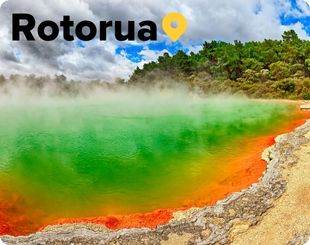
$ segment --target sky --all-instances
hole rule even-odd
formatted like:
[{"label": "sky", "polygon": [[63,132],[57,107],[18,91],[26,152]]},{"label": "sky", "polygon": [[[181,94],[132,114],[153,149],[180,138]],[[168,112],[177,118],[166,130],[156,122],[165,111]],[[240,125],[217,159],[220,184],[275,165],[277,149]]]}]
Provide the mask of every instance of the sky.
[{"label": "sky", "polygon": [[[7,75],[12,74],[28,74],[32,73],[42,75],[65,74],[68,78],[85,80],[96,79],[112,82],[117,78],[127,79],[137,66],[142,67],[145,63],[157,60],[158,56],[166,52],[173,54],[180,50],[187,52],[198,52],[204,41],[214,40],[231,42],[235,40],[240,40],[244,42],[253,40],[258,41],[265,39],[280,39],[282,34],[285,30],[294,29],[302,39],[310,39],[310,0],[172,0],[68,0],[64,1],[60,0],[51,1],[47,0],[12,0],[0,1],[0,73]],[[121,20],[124,24],[124,33],[126,29],[127,20],[133,20],[137,23],[144,20],[151,20],[158,24],[158,41],[142,42],[138,40],[121,42],[116,41],[112,30],[108,35],[108,41],[100,41],[98,37],[88,43],[77,40],[70,42],[64,40],[61,34],[55,41],[47,42],[37,39],[34,43],[25,40],[17,41],[12,41],[12,13],[31,13],[36,19],[37,25],[41,22],[49,19],[59,23],[64,15],[70,15],[76,23],[82,20],[90,20],[96,24],[101,20]],[[171,12],[180,12],[185,16],[188,22],[188,29],[178,42],[174,43],[168,38],[161,28],[161,23],[164,16]]]}]

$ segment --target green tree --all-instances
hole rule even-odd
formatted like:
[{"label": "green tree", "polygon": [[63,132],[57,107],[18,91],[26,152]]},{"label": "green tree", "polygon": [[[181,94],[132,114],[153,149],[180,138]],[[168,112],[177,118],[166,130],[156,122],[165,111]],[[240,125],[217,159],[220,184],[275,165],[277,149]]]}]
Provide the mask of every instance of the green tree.
[{"label": "green tree", "polygon": [[309,58],[305,60],[305,65],[306,71],[309,75],[310,71],[310,58]]},{"label": "green tree", "polygon": [[290,74],[289,69],[289,65],[287,63],[280,61],[277,62],[270,65],[270,70],[272,78],[276,80],[281,80],[281,79],[289,77]]},{"label": "green tree", "polygon": [[242,59],[242,69],[245,70],[250,69],[255,71],[259,71],[263,68],[263,64],[257,60],[253,58],[244,58],[246,59]]}]

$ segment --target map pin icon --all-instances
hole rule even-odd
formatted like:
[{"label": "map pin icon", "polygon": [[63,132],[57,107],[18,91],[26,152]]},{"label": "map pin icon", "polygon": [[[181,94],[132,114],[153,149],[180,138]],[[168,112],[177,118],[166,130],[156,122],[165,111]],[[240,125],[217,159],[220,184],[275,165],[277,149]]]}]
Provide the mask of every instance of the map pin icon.
[{"label": "map pin icon", "polygon": [[[176,12],[174,13],[170,13],[165,16],[162,22],[162,26],[164,31],[169,37],[173,42],[175,42],[183,35],[187,28],[187,21],[185,17],[181,14]],[[177,22],[177,26],[175,27],[172,26],[173,22]]]}]

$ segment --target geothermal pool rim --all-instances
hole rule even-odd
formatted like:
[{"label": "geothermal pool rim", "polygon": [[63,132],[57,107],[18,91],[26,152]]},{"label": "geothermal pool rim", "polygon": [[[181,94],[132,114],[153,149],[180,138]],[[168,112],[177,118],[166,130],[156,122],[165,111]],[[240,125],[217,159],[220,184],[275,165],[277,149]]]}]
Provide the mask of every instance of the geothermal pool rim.
[{"label": "geothermal pool rim", "polygon": [[70,244],[74,243],[91,244],[159,244],[163,241],[179,236],[187,241],[191,244],[215,244],[213,243],[225,244],[229,243],[238,232],[240,232],[240,227],[248,228],[256,224],[261,220],[263,215],[268,209],[272,207],[275,200],[282,196],[285,191],[287,182],[283,176],[283,169],[294,165],[298,160],[294,153],[304,144],[310,142],[305,136],[310,130],[310,119],[306,123],[288,134],[278,136],[275,144],[264,151],[263,157],[268,163],[267,170],[258,182],[243,190],[232,194],[224,200],[218,201],[216,205],[203,208],[195,208],[185,211],[176,212],[173,219],[166,225],[159,225],[155,231],[147,228],[131,229],[125,229],[117,231],[108,230],[104,227],[99,225],[81,224],[57,226],[49,226],[44,231],[23,237],[16,237],[6,236],[0,237],[6,244]]}]

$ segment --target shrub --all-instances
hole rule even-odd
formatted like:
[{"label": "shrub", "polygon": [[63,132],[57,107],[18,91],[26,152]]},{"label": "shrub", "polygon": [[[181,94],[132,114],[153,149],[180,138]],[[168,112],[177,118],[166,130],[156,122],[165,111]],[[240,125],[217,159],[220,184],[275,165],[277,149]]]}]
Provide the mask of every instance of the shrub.
[{"label": "shrub", "polygon": [[277,84],[277,88],[283,91],[288,93],[292,93],[294,92],[296,87],[296,83],[292,81],[288,80],[285,80]]},{"label": "shrub", "polygon": [[304,65],[302,64],[294,64],[290,66],[290,71],[291,75],[293,75],[298,72],[302,72],[303,75],[304,69]]},{"label": "shrub", "polygon": [[306,59],[305,63],[307,71],[310,72],[310,58]]},{"label": "shrub", "polygon": [[303,99],[306,100],[310,100],[310,93],[305,93],[307,94],[303,94]]},{"label": "shrub", "polygon": [[243,78],[248,81],[250,81],[257,82],[258,80],[256,76],[256,71],[251,69],[248,69],[244,71],[242,77]]},{"label": "shrub", "polygon": [[262,69],[263,65],[262,63],[253,58],[246,58],[242,60],[242,69],[244,70],[251,69],[249,70],[260,71]]},{"label": "shrub", "polygon": [[290,66],[286,63],[281,61],[277,61],[279,62],[273,63],[269,66],[270,68],[271,75],[273,79],[278,80],[285,79],[283,78],[288,78],[290,74],[289,67]]},{"label": "shrub", "polygon": [[270,79],[270,71],[267,69],[263,69],[261,70],[257,73],[257,77],[259,78],[261,82],[265,82]]}]

